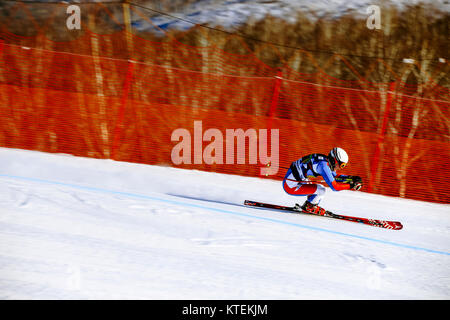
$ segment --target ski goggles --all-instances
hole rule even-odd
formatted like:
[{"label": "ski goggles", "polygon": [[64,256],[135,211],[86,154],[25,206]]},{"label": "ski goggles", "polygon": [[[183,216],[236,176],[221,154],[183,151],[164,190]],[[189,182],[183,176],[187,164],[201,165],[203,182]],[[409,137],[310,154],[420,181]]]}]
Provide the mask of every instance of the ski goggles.
[{"label": "ski goggles", "polygon": [[339,162],[338,164],[340,168],[340,169],[344,169],[346,167],[347,163],[345,162]]}]

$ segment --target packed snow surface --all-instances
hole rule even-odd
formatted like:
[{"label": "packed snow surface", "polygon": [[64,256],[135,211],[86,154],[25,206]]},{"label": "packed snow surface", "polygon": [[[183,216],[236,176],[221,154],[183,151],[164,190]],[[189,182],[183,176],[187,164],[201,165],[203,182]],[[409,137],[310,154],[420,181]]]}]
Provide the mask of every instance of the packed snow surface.
[{"label": "packed snow surface", "polygon": [[333,192],[329,189],[322,205],[326,208],[340,214],[402,221],[404,228],[398,232],[334,219],[245,207],[241,204],[246,199],[289,205],[304,201],[304,197],[291,197],[283,192],[280,181],[220,174],[158,166],[152,166],[4,148],[0,148],[0,299],[450,299],[450,206],[349,191]]}]

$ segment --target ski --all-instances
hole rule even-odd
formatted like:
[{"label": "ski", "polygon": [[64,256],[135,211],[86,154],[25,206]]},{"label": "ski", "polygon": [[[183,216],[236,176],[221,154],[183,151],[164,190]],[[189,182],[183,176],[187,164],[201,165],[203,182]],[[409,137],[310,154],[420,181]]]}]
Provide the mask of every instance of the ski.
[{"label": "ski", "polygon": [[[327,210],[323,216],[326,217],[348,221],[355,222],[382,228],[393,230],[399,230],[403,228],[401,222],[396,221],[392,221],[373,219],[357,217],[347,216],[333,213]],[[301,211],[297,210],[292,207],[285,206],[265,203],[247,200],[245,200],[244,205],[248,206],[272,209],[291,212],[292,213],[299,213],[310,214],[320,216],[320,215],[312,213],[305,211]]]}]

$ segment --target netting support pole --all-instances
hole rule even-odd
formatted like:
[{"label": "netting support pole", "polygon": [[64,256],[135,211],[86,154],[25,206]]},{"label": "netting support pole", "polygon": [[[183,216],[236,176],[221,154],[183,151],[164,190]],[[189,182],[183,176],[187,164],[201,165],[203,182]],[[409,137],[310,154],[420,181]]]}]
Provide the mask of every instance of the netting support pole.
[{"label": "netting support pole", "polygon": [[127,102],[133,76],[134,68],[134,63],[129,59],[126,77],[124,83],[123,92],[121,102],[116,120],[116,124],[114,129],[113,138],[113,142],[111,150],[111,159],[115,159],[117,154],[117,150],[121,139],[121,133],[123,125],[125,109]]},{"label": "netting support pole", "polygon": [[[274,79],[274,84],[271,102],[267,118],[267,123],[266,121],[267,129],[266,152],[272,154],[271,146],[273,142],[271,141],[272,137],[273,118],[274,118],[278,107],[279,95],[283,78],[282,77],[282,73],[280,69]],[[267,176],[267,174],[264,174],[265,169],[260,169],[260,176]],[[268,165],[268,163],[263,163],[264,165]]]},{"label": "netting support pole", "polygon": [[132,59],[133,55],[133,49],[132,40],[133,42],[132,36],[131,21],[130,8],[129,4],[125,1],[122,5],[123,11],[123,20],[124,20],[126,35],[125,33],[126,38],[127,50],[129,59]]},{"label": "netting support pole", "polygon": [[269,111],[269,116],[268,130],[269,134],[272,128],[272,121],[275,115],[278,106],[279,94],[281,86],[282,80],[282,73],[280,69],[275,77],[275,81],[270,108]]},{"label": "netting support pole", "polygon": [[0,59],[2,58],[3,54],[4,44],[4,40],[2,39],[0,39]]},{"label": "netting support pole", "polygon": [[393,98],[395,94],[395,90],[396,84],[395,82],[391,82],[387,95],[387,99],[381,129],[379,133],[378,138],[377,144],[374,155],[372,159],[371,170],[371,175],[370,180],[368,186],[368,192],[373,192],[374,186],[378,180],[376,178],[378,170],[381,150],[384,150],[384,140],[391,107]]}]

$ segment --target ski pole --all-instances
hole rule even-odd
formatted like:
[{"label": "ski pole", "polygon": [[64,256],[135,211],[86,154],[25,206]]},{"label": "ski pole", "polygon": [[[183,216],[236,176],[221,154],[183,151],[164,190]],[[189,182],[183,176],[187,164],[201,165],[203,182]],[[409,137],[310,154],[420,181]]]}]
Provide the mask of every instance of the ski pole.
[{"label": "ski pole", "polygon": [[[286,179],[287,181],[300,182],[305,184],[322,183],[326,183],[326,181],[324,180],[308,181],[309,180],[304,181],[300,181],[292,179]],[[271,162],[269,162],[263,167],[271,167]],[[284,169],[290,169],[290,167],[280,166],[279,167],[279,168]],[[267,173],[266,176],[268,175]]]},{"label": "ski pole", "polygon": [[[320,183],[326,183],[326,181],[324,180],[307,181],[300,181],[292,179],[286,179],[287,181],[300,182],[307,184]],[[279,168],[286,169],[290,169],[290,167],[280,166],[279,167]],[[271,167],[271,162],[269,162],[264,166],[267,167]],[[267,177],[267,174],[266,175]]]}]

